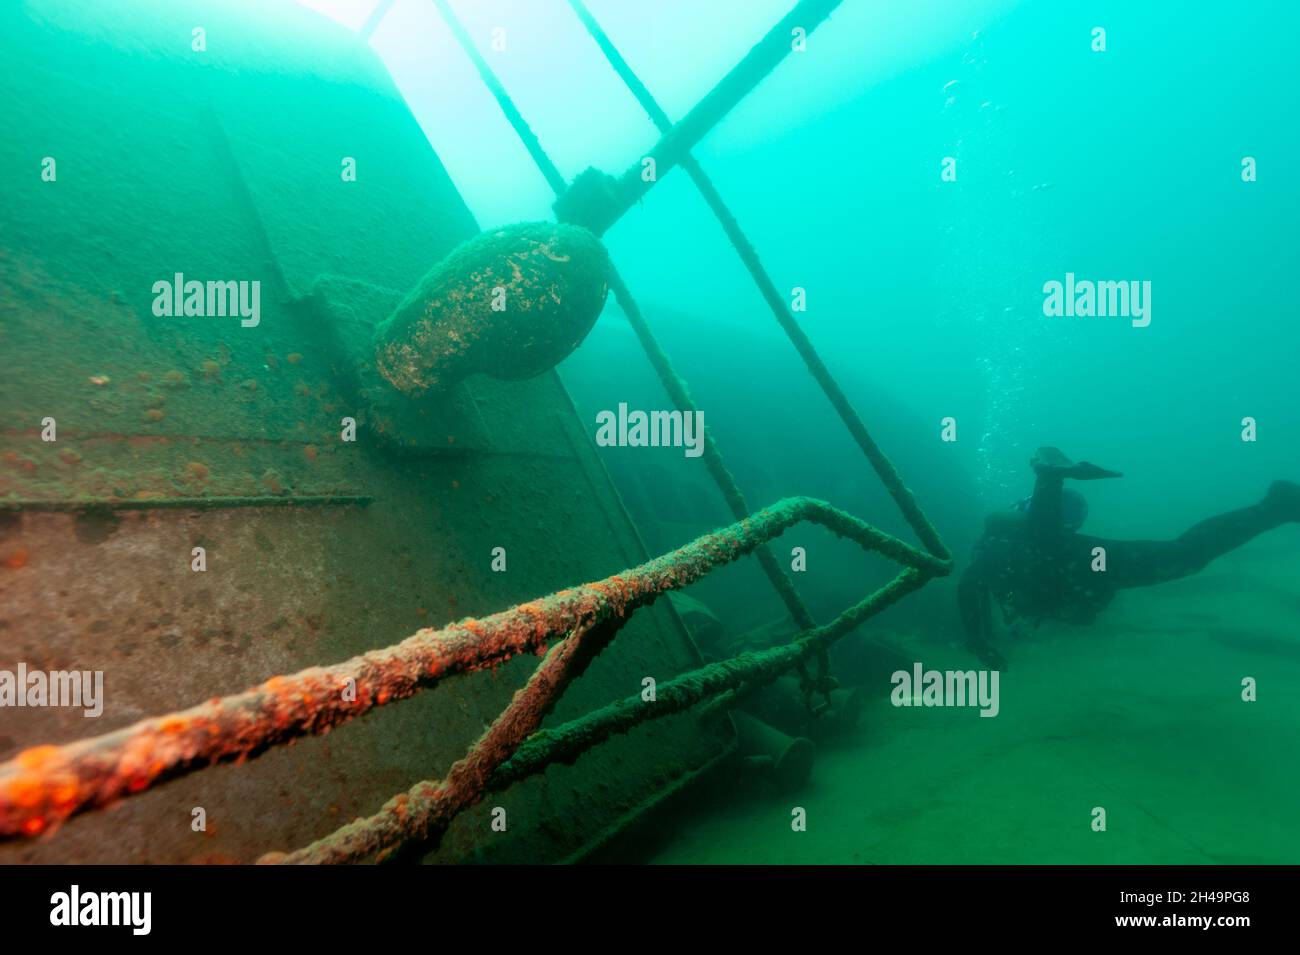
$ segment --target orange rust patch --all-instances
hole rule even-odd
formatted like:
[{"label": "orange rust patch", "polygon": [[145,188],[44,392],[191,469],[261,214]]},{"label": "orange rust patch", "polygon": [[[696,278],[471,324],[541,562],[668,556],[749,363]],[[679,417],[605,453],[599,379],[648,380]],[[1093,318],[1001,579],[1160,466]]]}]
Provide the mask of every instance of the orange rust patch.
[{"label": "orange rust patch", "polygon": [[29,809],[39,805],[42,799],[42,788],[36,780],[19,778],[9,786],[9,797],[15,806],[21,809]]},{"label": "orange rust patch", "polygon": [[21,751],[14,759],[22,769],[34,770],[42,769],[59,760],[60,756],[60,748],[53,745],[41,745]]}]

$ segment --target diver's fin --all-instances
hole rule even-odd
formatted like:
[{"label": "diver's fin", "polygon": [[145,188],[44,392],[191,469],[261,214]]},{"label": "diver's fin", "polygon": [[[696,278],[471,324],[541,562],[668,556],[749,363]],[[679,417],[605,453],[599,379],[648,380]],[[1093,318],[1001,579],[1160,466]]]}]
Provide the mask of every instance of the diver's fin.
[{"label": "diver's fin", "polygon": [[1054,447],[1039,447],[1030,464],[1037,470],[1040,466],[1050,468],[1071,466],[1073,462],[1059,449]]},{"label": "diver's fin", "polygon": [[1056,447],[1040,447],[1030,463],[1035,473],[1079,480],[1092,480],[1122,477],[1122,473],[1100,467],[1089,462],[1073,462]]},{"label": "diver's fin", "polygon": [[1122,472],[1106,469],[1085,461],[1074,465],[1064,476],[1078,480],[1092,480],[1123,477]]},{"label": "diver's fin", "polygon": [[1291,521],[1300,521],[1300,485],[1293,481],[1279,480],[1271,484],[1263,502],[1268,506],[1277,508]]}]

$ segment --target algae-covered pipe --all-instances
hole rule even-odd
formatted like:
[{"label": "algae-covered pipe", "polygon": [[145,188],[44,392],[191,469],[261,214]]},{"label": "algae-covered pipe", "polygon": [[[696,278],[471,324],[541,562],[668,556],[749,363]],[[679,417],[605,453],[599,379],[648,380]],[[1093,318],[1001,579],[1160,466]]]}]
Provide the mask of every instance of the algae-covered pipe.
[{"label": "algae-covered pipe", "polygon": [[401,394],[413,398],[447,391],[467,375],[482,373],[498,379],[515,380],[530,378],[555,366],[582,342],[599,316],[608,292],[609,259],[603,244],[584,227],[536,221],[489,230],[461,244],[432,268],[374,334],[376,368],[384,380]]}]

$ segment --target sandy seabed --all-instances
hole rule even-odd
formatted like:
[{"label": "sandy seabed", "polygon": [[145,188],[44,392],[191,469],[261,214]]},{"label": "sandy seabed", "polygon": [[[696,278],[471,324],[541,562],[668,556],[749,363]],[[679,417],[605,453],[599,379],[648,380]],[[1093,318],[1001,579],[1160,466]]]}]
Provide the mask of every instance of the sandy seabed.
[{"label": "sandy seabed", "polygon": [[[893,708],[881,686],[850,737],[820,745],[811,781],[794,795],[756,790],[708,795],[662,823],[679,827],[652,859],[658,863],[814,864],[1292,864],[1300,862],[1300,827],[1294,815],[1300,764],[1300,532],[1285,527],[1191,578],[1143,591],[1124,592],[1092,628],[1046,626],[1009,648],[1010,667],[1001,677],[1001,714],[980,719],[977,709]],[[956,669],[976,666],[966,654],[936,645],[924,653],[925,666]],[[797,805],[807,810],[807,831],[791,831],[791,811]],[[1250,676],[1257,681],[1257,702],[1242,701],[1242,680]],[[1106,832],[1092,830],[1093,807],[1106,810]]]}]

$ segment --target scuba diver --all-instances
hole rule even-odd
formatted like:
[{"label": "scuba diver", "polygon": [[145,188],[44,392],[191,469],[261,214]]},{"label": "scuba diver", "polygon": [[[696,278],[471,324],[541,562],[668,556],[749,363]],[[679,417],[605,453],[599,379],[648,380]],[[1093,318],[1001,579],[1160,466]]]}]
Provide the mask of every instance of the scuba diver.
[{"label": "scuba diver", "polygon": [[[1219,556],[1241,546],[1259,534],[1289,522],[1300,522],[1300,483],[1275,480],[1260,503],[1205,519],[1171,541],[1106,540],[1077,533],[1087,516],[1087,502],[1080,493],[1064,487],[1065,480],[1095,480],[1117,478],[1123,475],[1087,462],[1072,462],[1056,448],[1040,448],[1030,463],[1037,477],[1032,495],[1005,511],[990,516],[969,565],[958,582],[958,602],[969,649],[991,666],[1005,667],[1005,660],[992,645],[993,626],[992,603],[996,600],[1012,633],[1021,618],[1036,624],[1048,617],[1075,623],[1091,623],[1121,589],[1154,585],[1197,573]],[[1094,570],[1094,548],[1104,548],[1105,570]]]}]

